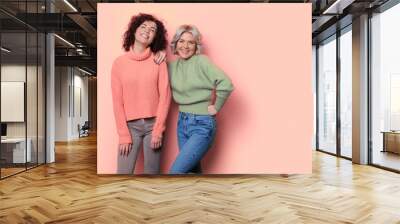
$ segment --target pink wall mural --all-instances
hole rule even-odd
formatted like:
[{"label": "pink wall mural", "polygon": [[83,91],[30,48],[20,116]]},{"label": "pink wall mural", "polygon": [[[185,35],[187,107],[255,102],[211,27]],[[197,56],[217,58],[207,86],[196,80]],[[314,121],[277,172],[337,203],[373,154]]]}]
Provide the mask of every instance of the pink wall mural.
[{"label": "pink wall mural", "polygon": [[[178,26],[184,24],[192,24],[198,27],[203,36],[204,53],[229,76],[236,88],[217,117],[217,129],[216,142],[202,161],[203,173],[210,174],[228,174],[311,173],[312,159],[313,109],[311,54],[311,4],[187,4],[127,3],[129,4],[98,4],[98,131],[97,136],[98,144],[98,174],[111,174],[116,173],[118,139],[114,118],[110,83],[111,79],[110,71],[114,59],[123,53],[122,44],[122,37],[132,16],[139,13],[151,14],[162,20],[168,31],[169,42]],[[178,107],[173,104],[169,113],[162,157],[162,173],[167,173],[178,152],[176,131]],[[143,168],[143,152],[136,166],[136,173],[141,173]],[[168,62],[175,59],[168,48]]]}]

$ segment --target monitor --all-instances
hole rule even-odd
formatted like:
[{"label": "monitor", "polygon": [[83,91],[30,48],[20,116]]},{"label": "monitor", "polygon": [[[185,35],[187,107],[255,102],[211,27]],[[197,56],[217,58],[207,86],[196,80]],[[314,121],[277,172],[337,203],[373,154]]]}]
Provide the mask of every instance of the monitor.
[{"label": "monitor", "polygon": [[5,123],[1,123],[1,136],[7,136],[7,124]]}]

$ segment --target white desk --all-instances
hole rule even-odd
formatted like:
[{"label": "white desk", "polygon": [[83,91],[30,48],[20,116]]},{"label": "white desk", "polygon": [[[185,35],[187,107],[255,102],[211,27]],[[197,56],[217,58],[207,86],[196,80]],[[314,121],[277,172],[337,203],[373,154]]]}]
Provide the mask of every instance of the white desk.
[{"label": "white desk", "polygon": [[[26,155],[25,152],[25,138],[8,138],[4,139],[1,139],[2,148],[2,152],[4,152],[8,150],[12,150],[12,163],[20,163],[31,162],[31,150],[32,142],[30,138],[27,138],[27,142]],[[27,161],[24,160],[27,158]],[[12,147],[11,149],[9,148]]]}]

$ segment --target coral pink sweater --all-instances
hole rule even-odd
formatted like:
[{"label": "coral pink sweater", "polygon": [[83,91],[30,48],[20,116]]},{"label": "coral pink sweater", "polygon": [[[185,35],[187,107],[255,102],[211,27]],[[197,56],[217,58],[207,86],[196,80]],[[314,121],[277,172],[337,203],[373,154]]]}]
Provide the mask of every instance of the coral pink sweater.
[{"label": "coral pink sweater", "polygon": [[167,66],[165,61],[158,66],[153,60],[153,56],[149,47],[145,51],[139,54],[135,54],[132,50],[123,55],[118,57],[113,63],[111,75],[111,84],[115,119],[119,137],[119,144],[123,144],[132,143],[132,139],[126,121],[144,118],[157,117],[153,129],[152,135],[161,137],[163,133],[171,99],[171,96]]}]

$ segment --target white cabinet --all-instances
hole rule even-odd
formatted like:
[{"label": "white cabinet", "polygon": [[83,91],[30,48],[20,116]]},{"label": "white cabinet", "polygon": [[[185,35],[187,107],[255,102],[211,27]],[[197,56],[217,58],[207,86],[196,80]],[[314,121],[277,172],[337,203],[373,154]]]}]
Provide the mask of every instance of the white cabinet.
[{"label": "white cabinet", "polygon": [[[32,141],[29,137],[25,143],[25,138],[8,138],[6,139],[2,139],[1,141],[2,147],[2,151],[8,151],[12,152],[8,154],[10,158],[6,158],[6,161],[11,162],[11,154],[12,156],[12,163],[20,163],[31,162],[32,160]],[[25,144],[27,143],[26,152],[25,149]]]}]

